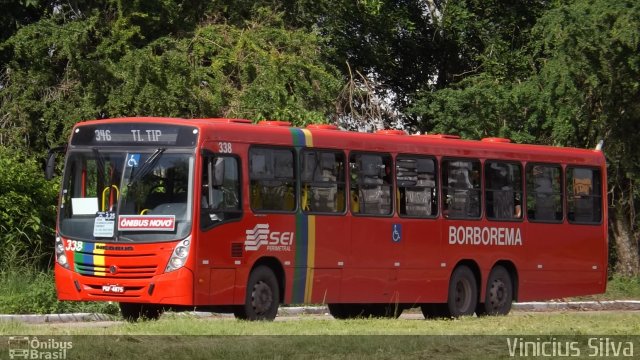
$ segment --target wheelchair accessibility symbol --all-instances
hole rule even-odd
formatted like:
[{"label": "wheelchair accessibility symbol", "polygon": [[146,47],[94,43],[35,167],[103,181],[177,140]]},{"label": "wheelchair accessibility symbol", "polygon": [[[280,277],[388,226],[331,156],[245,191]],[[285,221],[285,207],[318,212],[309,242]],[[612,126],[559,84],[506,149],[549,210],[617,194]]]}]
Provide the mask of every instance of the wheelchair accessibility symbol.
[{"label": "wheelchair accessibility symbol", "polygon": [[130,154],[127,161],[127,166],[130,167],[137,167],[139,163],[140,158],[140,154]]},{"label": "wheelchair accessibility symbol", "polygon": [[401,241],[402,237],[402,228],[401,224],[393,224],[392,227],[392,240],[394,243],[398,243]]}]

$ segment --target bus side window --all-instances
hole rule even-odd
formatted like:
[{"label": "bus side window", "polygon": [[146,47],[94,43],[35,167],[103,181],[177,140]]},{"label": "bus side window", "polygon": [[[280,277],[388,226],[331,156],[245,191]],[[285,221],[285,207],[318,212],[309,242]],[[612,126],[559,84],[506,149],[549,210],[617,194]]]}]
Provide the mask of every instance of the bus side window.
[{"label": "bus side window", "polygon": [[222,222],[242,217],[240,197],[239,164],[237,159],[232,156],[216,156],[206,156],[203,162],[202,177],[202,191],[200,199],[201,217],[201,226],[204,230]]},{"label": "bus side window", "polygon": [[562,169],[559,165],[529,164],[526,171],[527,211],[528,219],[532,221],[558,222],[562,221],[563,217],[561,177],[562,175]]},{"label": "bus side window", "polygon": [[398,211],[401,216],[418,217],[433,217],[437,215],[437,203],[436,180],[435,161],[434,159],[411,156],[399,156],[396,160],[396,179],[399,207]]},{"label": "bus side window", "polygon": [[476,160],[442,160],[443,213],[447,218],[479,218],[481,211],[481,201],[480,197],[481,193],[480,162]]},{"label": "bus side window", "polygon": [[490,161],[485,162],[485,175],[486,209],[487,218],[493,220],[513,220],[522,218],[522,213],[521,209],[522,203],[522,168],[520,164],[516,163]]},{"label": "bus side window", "polygon": [[302,154],[302,163],[301,180],[302,184],[301,207],[304,212],[324,213],[342,213],[345,209],[345,179],[344,172],[345,158],[343,153],[333,151],[309,150],[305,150]]},{"label": "bus side window", "polygon": [[568,220],[573,223],[583,223],[592,224],[601,222],[602,214],[601,174],[599,169],[587,168],[567,168],[567,204]]},{"label": "bus side window", "polygon": [[392,186],[391,163],[391,155],[365,154],[353,154],[350,158],[350,177],[351,211],[356,214],[379,215],[390,215],[392,210],[391,202],[392,196],[391,190]]},{"label": "bus side window", "polygon": [[293,150],[282,148],[270,148],[252,147],[249,152],[250,203],[253,210],[260,211],[294,211],[296,207],[296,192],[295,163]]}]

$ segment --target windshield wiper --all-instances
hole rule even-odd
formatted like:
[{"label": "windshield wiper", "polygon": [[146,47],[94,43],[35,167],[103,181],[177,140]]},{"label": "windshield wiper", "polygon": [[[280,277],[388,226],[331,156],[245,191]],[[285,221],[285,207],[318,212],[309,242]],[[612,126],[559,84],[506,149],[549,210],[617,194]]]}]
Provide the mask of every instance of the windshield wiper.
[{"label": "windshield wiper", "polygon": [[[136,182],[148,174],[154,166],[161,156],[166,149],[164,148],[158,148],[141,166],[138,172],[135,173],[130,180],[126,186],[129,187]],[[133,175],[133,168],[132,173]]]}]

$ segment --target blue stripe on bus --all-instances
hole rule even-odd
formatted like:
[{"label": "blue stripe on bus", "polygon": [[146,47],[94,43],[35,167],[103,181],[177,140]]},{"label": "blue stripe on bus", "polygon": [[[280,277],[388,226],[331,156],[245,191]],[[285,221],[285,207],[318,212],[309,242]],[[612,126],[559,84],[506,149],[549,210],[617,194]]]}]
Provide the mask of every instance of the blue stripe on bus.
[{"label": "blue stripe on bus", "polygon": [[295,258],[292,297],[292,303],[304,303],[305,291],[307,272],[308,236],[308,221],[307,216],[299,212],[296,216],[296,251]]}]

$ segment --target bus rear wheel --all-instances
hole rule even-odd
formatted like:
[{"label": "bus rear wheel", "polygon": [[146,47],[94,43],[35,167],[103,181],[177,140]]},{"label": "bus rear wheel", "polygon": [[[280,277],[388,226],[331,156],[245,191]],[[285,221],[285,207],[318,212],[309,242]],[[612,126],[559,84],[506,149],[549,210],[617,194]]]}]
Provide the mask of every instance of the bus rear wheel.
[{"label": "bus rear wheel", "polygon": [[131,303],[119,303],[120,310],[122,315],[125,320],[130,322],[134,322],[140,319],[145,320],[157,320],[163,312],[162,306],[158,305],[151,304]]},{"label": "bus rear wheel", "polygon": [[451,276],[449,287],[448,300],[447,305],[450,317],[470,316],[474,314],[478,301],[478,291],[476,279],[472,271],[466,266],[462,265],[455,269]]},{"label": "bus rear wheel", "polygon": [[478,304],[477,315],[507,315],[510,311],[513,299],[513,284],[509,272],[502,266],[498,265],[491,270],[488,280],[484,303]]},{"label": "bus rear wheel", "polygon": [[271,321],[275,319],[278,310],[280,299],[278,282],[276,276],[270,268],[266,266],[258,266],[250,274],[246,290],[245,303],[237,308],[234,312],[235,318],[246,320],[266,320]]}]

